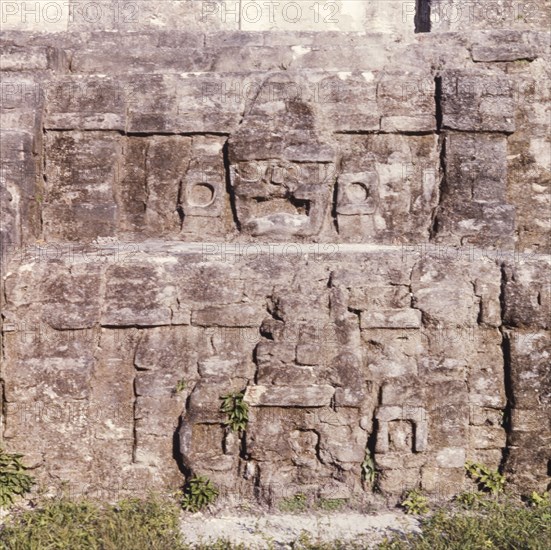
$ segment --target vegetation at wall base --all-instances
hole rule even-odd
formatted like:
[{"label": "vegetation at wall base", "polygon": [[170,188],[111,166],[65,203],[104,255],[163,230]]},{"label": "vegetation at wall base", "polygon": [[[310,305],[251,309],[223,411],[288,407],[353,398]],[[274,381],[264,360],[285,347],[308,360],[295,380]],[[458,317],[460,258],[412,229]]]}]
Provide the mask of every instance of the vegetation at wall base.
[{"label": "vegetation at wall base", "polygon": [[182,504],[182,508],[186,511],[195,513],[205,508],[216,501],[219,493],[218,490],[212,482],[205,476],[194,475],[187,483],[184,490],[184,495],[181,502]]},{"label": "vegetation at wall base", "polygon": [[145,500],[133,499],[124,500],[115,505],[101,505],[87,500],[73,501],[66,499],[48,500],[35,509],[15,512],[12,516],[0,529],[0,548],[12,550],[165,550],[187,550],[187,546],[183,544],[179,523],[179,508],[176,503],[151,497]]},{"label": "vegetation at wall base", "polygon": [[487,549],[496,550],[549,550],[551,546],[551,505],[530,506],[506,495],[498,499],[486,497],[474,500],[473,509],[465,509],[466,505],[462,505],[462,509],[455,506],[440,509],[432,515],[421,521],[421,532],[416,534],[397,535],[380,545],[380,550],[479,550]]},{"label": "vegetation at wall base", "polygon": [[23,455],[13,453],[9,453],[0,448],[0,508],[8,507],[14,503],[16,497],[22,496],[31,490],[34,483],[34,478],[27,473],[28,468],[22,463]]},{"label": "vegetation at wall base", "polygon": [[[14,509],[12,515],[0,527],[0,549],[12,550],[246,550],[247,544],[233,544],[222,538],[215,541],[192,544],[185,542],[185,521],[181,524],[180,508],[176,502],[153,497],[144,500],[134,499],[124,500],[115,505],[104,505],[85,500],[73,501],[66,499],[46,500],[37,508],[30,510]],[[379,545],[379,550],[549,550],[551,538],[551,506],[545,496],[529,499],[524,503],[505,494],[497,498],[483,495],[472,508],[466,502],[459,505],[453,503],[439,509],[421,520],[420,533],[396,534]],[[316,541],[306,534],[302,534],[289,546],[295,550],[366,550],[373,547],[361,541]]]}]

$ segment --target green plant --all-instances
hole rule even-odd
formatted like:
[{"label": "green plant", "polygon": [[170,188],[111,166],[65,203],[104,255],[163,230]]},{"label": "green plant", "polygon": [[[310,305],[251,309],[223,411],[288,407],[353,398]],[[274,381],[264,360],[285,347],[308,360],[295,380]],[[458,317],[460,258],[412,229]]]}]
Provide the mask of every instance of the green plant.
[{"label": "green plant", "polygon": [[176,384],[175,388],[173,390],[173,394],[176,395],[184,391],[187,387],[187,381],[184,379],[180,379]]},{"label": "green plant", "polygon": [[497,470],[493,470],[482,464],[469,461],[467,461],[465,465],[468,475],[478,483],[481,489],[488,491],[494,495],[496,495],[503,492],[506,480],[504,476]]},{"label": "green plant", "polygon": [[33,477],[26,473],[27,468],[22,461],[23,455],[9,453],[0,448],[0,508],[9,506],[13,503],[15,498],[29,492],[34,483]]},{"label": "green plant", "polygon": [[531,508],[505,496],[502,500],[487,499],[485,507],[477,512],[453,509],[442,509],[422,520],[420,533],[397,534],[379,546],[379,550],[477,550],[486,548],[504,550],[548,550],[551,537],[551,513],[548,508]]},{"label": "green plant", "polygon": [[306,511],[307,507],[307,499],[305,495],[301,493],[299,493],[289,498],[284,499],[279,502],[278,506],[279,510],[283,512],[298,513]]},{"label": "green plant", "polygon": [[249,409],[248,405],[244,400],[244,392],[233,392],[225,395],[221,397],[222,402],[220,410],[227,415],[228,418],[224,425],[231,427],[229,428],[235,432],[240,432],[245,430],[247,426]]},{"label": "green plant", "polygon": [[376,475],[375,463],[373,458],[368,448],[365,451],[364,459],[361,465],[361,475],[363,480],[368,483],[372,485],[375,481]]},{"label": "green plant", "polygon": [[9,518],[0,530],[0,547],[12,550],[164,550],[185,550],[189,547],[183,543],[179,527],[179,507],[173,502],[151,497],[145,500],[133,499],[124,500],[114,505],[103,505],[84,500],[72,501],[65,499],[46,500],[37,508],[16,514]]},{"label": "green plant", "polygon": [[211,504],[217,499],[219,492],[215,486],[207,477],[195,475],[188,481],[184,489],[184,494],[181,503],[183,509],[190,512],[197,512]]},{"label": "green plant", "polygon": [[533,491],[527,499],[528,504],[532,507],[542,508],[546,507],[551,506],[551,501],[549,492],[544,492],[540,495],[537,491]]},{"label": "green plant", "polygon": [[476,492],[465,492],[456,496],[454,500],[457,503],[464,509],[469,510],[476,510],[485,506],[485,500],[483,494]]},{"label": "green plant", "polygon": [[346,505],[347,501],[346,499],[337,499],[339,498],[331,499],[325,499],[321,498],[316,503],[316,507],[320,509],[328,512],[332,512],[340,510]]},{"label": "green plant", "polygon": [[426,497],[424,497],[418,489],[414,489],[407,492],[405,496],[405,499],[401,502],[401,506],[405,508],[407,514],[421,515],[429,512],[428,501]]}]

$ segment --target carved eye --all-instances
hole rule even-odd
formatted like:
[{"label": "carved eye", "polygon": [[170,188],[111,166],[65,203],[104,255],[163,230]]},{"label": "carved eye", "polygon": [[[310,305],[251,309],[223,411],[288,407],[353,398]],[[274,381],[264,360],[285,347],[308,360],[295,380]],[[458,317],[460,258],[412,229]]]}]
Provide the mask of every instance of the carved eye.
[{"label": "carved eye", "polygon": [[193,186],[190,191],[188,201],[191,206],[206,207],[211,205],[214,201],[215,196],[215,192],[214,187],[209,184],[205,183],[201,183]]},{"label": "carved eye", "polygon": [[351,201],[356,204],[360,203],[365,202],[369,199],[370,193],[369,186],[361,182],[353,182],[348,186],[347,193],[348,196]]}]

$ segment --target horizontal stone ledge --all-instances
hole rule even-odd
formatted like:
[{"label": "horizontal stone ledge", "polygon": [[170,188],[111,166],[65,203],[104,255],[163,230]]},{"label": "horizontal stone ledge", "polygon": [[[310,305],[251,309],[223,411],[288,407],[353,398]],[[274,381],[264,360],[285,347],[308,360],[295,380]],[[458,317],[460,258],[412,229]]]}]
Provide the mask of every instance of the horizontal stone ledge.
[{"label": "horizontal stone ledge", "polygon": [[387,309],[389,310],[367,312],[363,310],[360,315],[360,326],[362,329],[377,328],[420,328],[422,317],[421,311],[413,309]]},{"label": "horizontal stone ledge", "polygon": [[329,385],[314,385],[305,387],[287,386],[249,386],[246,391],[244,399],[250,406],[283,407],[318,407],[329,406],[336,389]]}]

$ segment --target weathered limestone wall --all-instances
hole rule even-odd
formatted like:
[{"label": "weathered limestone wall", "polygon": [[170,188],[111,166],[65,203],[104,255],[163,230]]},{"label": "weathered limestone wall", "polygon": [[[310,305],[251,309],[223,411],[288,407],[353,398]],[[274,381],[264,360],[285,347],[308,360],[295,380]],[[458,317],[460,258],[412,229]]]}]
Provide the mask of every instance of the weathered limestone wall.
[{"label": "weathered limestone wall", "polygon": [[[2,445],[25,454],[43,483],[54,488],[67,481],[77,493],[142,494],[146,488],[178,488],[190,472],[208,475],[228,497],[269,501],[298,492],[345,498],[371,491],[361,480],[361,463],[368,452],[376,462],[379,489],[391,496],[417,484],[430,493],[449,495],[461,491],[466,458],[502,467],[521,490],[546,487],[551,469],[550,285],[550,229],[549,54],[546,2],[531,4],[539,15],[495,22],[479,16],[475,26],[435,17],[443,3],[414,3],[341,1],[333,27],[324,29],[312,9],[298,27],[240,18],[233,26],[220,18],[223,2],[140,2],[136,25],[68,20],[56,28],[30,26],[3,10],[2,70],[1,230],[2,258]],[[219,398],[231,391],[245,391],[251,417],[242,438],[224,428]],[[97,2],[103,10],[128,9],[116,2]],[[420,17],[432,13],[426,29]]]}]

